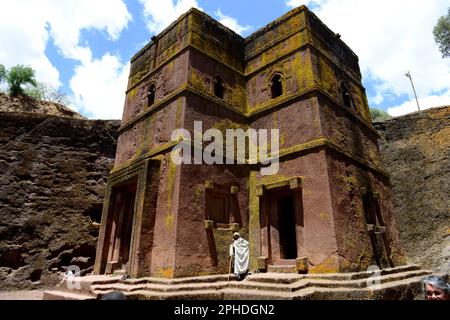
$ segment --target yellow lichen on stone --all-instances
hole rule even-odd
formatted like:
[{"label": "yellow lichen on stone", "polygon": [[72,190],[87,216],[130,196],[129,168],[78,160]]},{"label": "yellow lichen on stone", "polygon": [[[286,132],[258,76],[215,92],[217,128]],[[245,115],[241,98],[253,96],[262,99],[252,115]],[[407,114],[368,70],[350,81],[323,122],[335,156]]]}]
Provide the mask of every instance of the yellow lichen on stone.
[{"label": "yellow lichen on stone", "polygon": [[245,131],[249,129],[249,126],[247,125],[243,125],[232,121],[228,119],[223,119],[225,120],[221,120],[214,123],[213,126],[214,129],[218,129],[224,136],[225,138],[226,130],[231,129],[236,130],[241,129]]},{"label": "yellow lichen on stone", "polygon": [[354,175],[349,175],[351,176],[341,176],[340,179],[344,182],[346,186],[346,190],[349,192],[353,192],[357,190],[359,186],[359,183],[357,179]]},{"label": "yellow lichen on stone", "polygon": [[280,134],[280,148],[284,147],[286,143],[286,135],[284,134]]},{"label": "yellow lichen on stone", "polygon": [[298,88],[298,90],[304,90],[308,88],[313,81],[314,77],[313,73],[313,69],[309,59],[303,59],[302,53],[297,53],[295,57],[292,62],[292,69],[294,70],[296,77]]},{"label": "yellow lichen on stone", "polygon": [[168,214],[165,219],[165,223],[166,227],[168,230],[172,230],[174,226],[174,215],[172,214]]},{"label": "yellow lichen on stone", "polygon": [[[215,229],[213,231],[214,236],[215,248],[217,254],[218,260],[218,264],[217,268],[220,273],[227,274],[229,265],[229,247],[232,242],[232,237],[233,233],[232,231]],[[242,235],[244,238],[245,236],[243,233]]]},{"label": "yellow lichen on stone", "polygon": [[318,265],[311,268],[310,268],[309,272],[312,274],[324,274],[337,273],[339,272],[339,268],[335,258],[333,257],[329,257],[322,263]]},{"label": "yellow lichen on stone", "polygon": [[321,212],[320,215],[319,214],[321,220],[327,220],[329,215],[327,213],[323,212]]},{"label": "yellow lichen on stone", "polygon": [[208,87],[207,89],[206,87],[205,80],[204,78],[198,70],[194,69],[191,70],[190,79],[190,84],[195,88],[203,92],[208,93],[209,91]]},{"label": "yellow lichen on stone", "polygon": [[225,97],[227,101],[231,103],[234,106],[238,106],[240,111],[242,112],[246,112],[246,99],[245,86],[236,79],[237,84],[235,88],[230,88],[226,89],[226,93]]},{"label": "yellow lichen on stone", "polygon": [[205,186],[202,184],[200,184],[196,186],[194,192],[194,197],[195,207],[199,210],[201,209],[202,203],[203,195],[205,191]]},{"label": "yellow lichen on stone", "polygon": [[173,268],[167,267],[169,268],[159,268],[156,270],[155,271],[153,276],[157,278],[162,278],[169,279],[173,278],[174,274],[174,272]]},{"label": "yellow lichen on stone", "polygon": [[127,94],[127,99],[131,100],[135,98],[137,94],[138,90],[138,88],[134,88],[130,90]]},{"label": "yellow lichen on stone", "polygon": [[169,161],[168,159],[169,167],[167,175],[167,197],[168,195],[167,204],[167,209],[170,214],[172,211],[172,202],[174,194],[174,189],[176,177],[177,169],[178,166],[173,162],[169,154]]},{"label": "yellow lichen on stone", "polygon": [[178,99],[177,103],[176,118],[176,126],[177,128],[181,128],[182,127],[183,117],[182,118],[183,110],[183,103],[182,99]]},{"label": "yellow lichen on stone", "polygon": [[333,84],[336,84],[337,82],[335,75],[331,67],[324,59],[325,58],[319,58],[320,70],[321,70],[320,77],[320,86],[326,91],[333,95],[335,94]]},{"label": "yellow lichen on stone", "polygon": [[258,264],[257,260],[259,256],[259,248],[260,238],[259,234],[260,230],[259,219],[259,198],[256,194],[257,175],[256,171],[251,171],[249,177],[248,181],[249,197],[249,234],[250,250],[251,254],[250,259],[250,264],[251,268],[256,269]]}]

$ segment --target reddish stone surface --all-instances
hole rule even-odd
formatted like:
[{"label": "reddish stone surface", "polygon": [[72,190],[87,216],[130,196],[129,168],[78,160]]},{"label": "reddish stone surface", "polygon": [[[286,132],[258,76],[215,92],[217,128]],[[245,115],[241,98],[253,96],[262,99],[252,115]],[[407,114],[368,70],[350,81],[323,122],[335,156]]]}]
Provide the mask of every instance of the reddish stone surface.
[{"label": "reddish stone surface", "polygon": [[[156,37],[133,58],[122,123],[120,130],[115,167],[110,175],[103,212],[95,270],[99,274],[120,271],[136,276],[151,276],[171,278],[228,272],[228,248],[234,231],[238,231],[251,242],[251,270],[264,269],[263,262],[269,265],[297,265],[296,258],[309,264],[308,269],[310,273],[328,273],[364,270],[373,263],[385,267],[404,264],[404,254],[399,242],[398,228],[394,219],[389,178],[381,166],[376,133],[372,126],[367,102],[356,55],[306,7],[302,6],[291,11],[249,37],[244,39],[203,13],[192,9]],[[178,128],[184,128],[193,134],[194,121],[202,121],[203,129],[280,129],[280,171],[275,176],[263,177],[260,173],[260,165],[176,165],[170,161],[170,153],[175,143],[171,141],[171,133]],[[272,99],[271,82],[275,74],[280,78],[282,86],[281,96]],[[137,191],[131,200],[119,196],[123,188],[131,186]],[[224,98],[215,96],[215,83],[219,77],[223,84]],[[131,217],[133,222],[129,230],[120,224]]]}]

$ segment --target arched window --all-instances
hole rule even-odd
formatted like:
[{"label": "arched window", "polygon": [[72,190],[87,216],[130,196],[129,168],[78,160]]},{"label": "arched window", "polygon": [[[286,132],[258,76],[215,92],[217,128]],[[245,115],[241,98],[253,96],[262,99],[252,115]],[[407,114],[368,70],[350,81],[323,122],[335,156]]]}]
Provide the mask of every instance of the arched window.
[{"label": "arched window", "polygon": [[219,77],[215,77],[214,82],[214,95],[220,99],[224,99],[224,88],[222,79]]},{"label": "arched window", "polygon": [[352,108],[352,97],[350,91],[345,83],[342,83],[341,88],[342,95],[342,99],[344,104],[347,108]]},{"label": "arched window", "polygon": [[283,90],[282,77],[280,74],[275,74],[272,78],[270,82],[272,99],[275,99],[279,97],[283,94]]},{"label": "arched window", "polygon": [[149,106],[153,105],[155,101],[155,97],[156,87],[154,84],[152,84],[149,89],[147,98],[148,106]]}]

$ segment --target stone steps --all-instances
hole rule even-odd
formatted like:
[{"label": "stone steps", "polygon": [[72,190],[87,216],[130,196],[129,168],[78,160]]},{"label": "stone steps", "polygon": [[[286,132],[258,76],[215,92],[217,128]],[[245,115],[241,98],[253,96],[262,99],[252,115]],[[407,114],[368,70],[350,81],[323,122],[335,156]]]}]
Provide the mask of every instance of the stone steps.
[{"label": "stone steps", "polygon": [[374,281],[378,281],[380,284],[392,282],[414,277],[427,275],[428,271],[410,271],[376,277],[372,278],[353,280],[340,280],[340,281],[325,279],[306,278],[300,279],[293,283],[288,284],[260,282],[256,281],[250,277],[246,281],[240,282],[221,282],[211,283],[179,284],[166,285],[156,284],[131,284],[122,282],[113,284],[92,285],[90,289],[96,293],[100,293],[115,290],[120,290],[126,292],[149,290],[157,292],[175,292],[187,290],[218,290],[226,288],[236,288],[244,290],[267,290],[279,292],[293,292],[307,287],[328,288],[351,288],[358,289],[366,287]]},{"label": "stone steps", "polygon": [[354,280],[344,280],[340,281],[320,279],[304,280],[298,282],[291,285],[294,292],[295,291],[306,287],[323,288],[329,289],[340,288],[346,288],[354,290],[355,289],[366,289],[373,284],[378,283],[381,285],[384,284],[394,283],[394,282],[417,277],[423,277],[430,273],[427,271],[409,271],[396,274],[393,274],[370,278]]},{"label": "stone steps", "polygon": [[[212,276],[188,277],[187,278],[173,279],[149,278],[130,279],[125,281],[120,281],[126,283],[140,284],[144,283],[163,284],[169,285],[176,284],[184,284],[207,283],[211,283],[228,281],[229,275],[214,275]],[[237,278],[233,275],[230,275],[230,280],[234,280]],[[97,282],[94,283],[97,284]]]},{"label": "stone steps", "polygon": [[[373,276],[372,272],[341,274],[308,275],[273,273],[257,274],[248,276],[246,280],[241,282],[233,281],[228,282],[228,275],[210,276],[179,279],[162,279],[150,278],[123,280],[115,278],[98,277],[94,276],[83,280],[82,290],[78,291],[81,298],[86,299],[86,295],[91,298],[113,291],[119,290],[132,299],[148,299],[152,300],[171,299],[255,299],[259,300],[288,299],[303,299],[314,298],[321,299],[333,297],[342,298],[369,299],[374,292],[381,298],[385,292],[397,292],[396,287],[406,290],[409,286],[417,289],[422,278],[431,272],[421,269],[417,266],[406,266],[382,270],[379,276]],[[45,300],[60,297],[53,291],[48,295],[44,295]],[[379,283],[376,287],[368,286],[375,282]],[[61,294],[64,298],[66,293],[72,293],[65,290]],[[77,298],[69,295],[68,297]]]},{"label": "stone steps", "polygon": [[[171,292],[158,292],[146,290],[140,290],[133,292],[124,292],[131,299],[158,300],[243,300],[302,300],[319,299],[324,300],[328,299],[339,300],[356,300],[389,299],[399,299],[404,298],[413,299],[420,291],[422,277],[417,277],[411,279],[403,280],[382,285],[377,289],[372,290],[367,289],[341,288],[305,288],[296,292],[275,292],[271,290],[244,290],[241,288],[227,288],[220,290],[203,290]],[[416,288],[415,292],[407,289],[412,286]]]},{"label": "stone steps", "polygon": [[43,296],[43,300],[93,300],[97,297],[90,295],[80,293],[61,291],[45,291]]},{"label": "stone steps", "polygon": [[[364,271],[366,272],[353,273],[331,274],[311,274],[303,275],[297,274],[281,273],[276,276],[272,277],[267,277],[266,274],[256,274],[251,277],[251,281],[265,282],[270,283],[282,283],[287,284],[292,283],[301,279],[314,279],[343,280],[354,280],[368,278],[374,274],[370,271]],[[394,274],[397,273],[411,271],[421,270],[420,266],[414,265],[410,265],[406,266],[402,266],[393,268],[384,269],[380,271],[380,275]]]},{"label": "stone steps", "polygon": [[420,276],[382,284],[378,287],[372,289],[364,288],[357,289],[351,288],[308,288],[299,292],[294,294],[292,298],[295,300],[302,300],[306,298],[313,300],[324,300],[332,298],[334,300],[404,300],[402,299],[412,300],[416,298],[417,296],[422,294],[422,284],[423,276]]},{"label": "stone steps", "polygon": [[298,275],[298,271],[296,265],[278,265],[276,266],[268,266],[267,270],[269,274],[270,273],[284,273],[293,274],[297,273]]},{"label": "stone steps", "polygon": [[244,281],[242,282],[227,282],[207,283],[172,285],[162,285],[146,284],[134,285],[122,283],[113,285],[92,285],[92,291],[97,294],[103,293],[115,290],[119,290],[125,292],[132,292],[149,290],[149,291],[165,293],[186,291],[217,290],[221,290],[229,288],[231,289],[252,290],[267,290],[277,292],[291,292],[292,290],[290,287],[282,285],[275,285],[263,283],[252,283]]}]

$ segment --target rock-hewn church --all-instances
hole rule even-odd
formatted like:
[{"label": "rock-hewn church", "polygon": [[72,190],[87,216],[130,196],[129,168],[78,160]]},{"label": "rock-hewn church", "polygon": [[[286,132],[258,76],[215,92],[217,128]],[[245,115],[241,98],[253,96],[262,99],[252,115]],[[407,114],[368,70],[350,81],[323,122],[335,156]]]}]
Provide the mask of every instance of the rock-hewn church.
[{"label": "rock-hewn church", "polygon": [[[250,269],[262,271],[290,270],[301,273],[331,273],[365,271],[371,264],[384,268],[406,264],[393,211],[392,192],[388,174],[383,170],[377,141],[378,135],[372,126],[368,105],[356,54],[309,10],[303,6],[293,10],[246,38],[241,37],[202,12],[192,9],[180,17],[133,57],[114,167],[110,174],[104,205],[95,266],[95,274],[127,273],[134,277],[146,276],[168,278],[228,273],[228,248],[234,232],[239,231],[250,243]],[[183,128],[193,133],[194,121],[202,121],[203,129],[280,129],[280,166],[278,174],[264,177],[260,172],[261,164],[210,165],[174,164],[170,155],[176,143],[170,139],[174,129]]]}]

